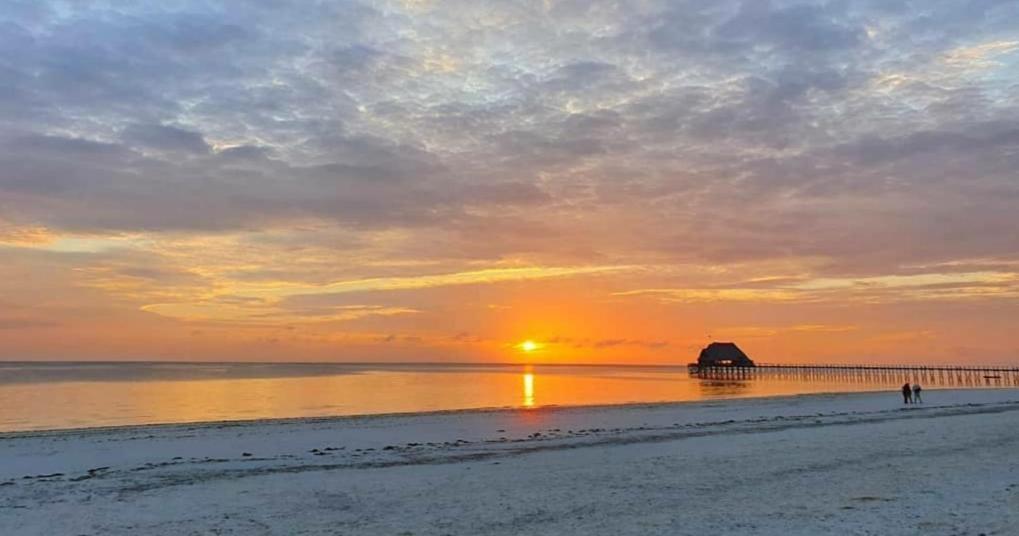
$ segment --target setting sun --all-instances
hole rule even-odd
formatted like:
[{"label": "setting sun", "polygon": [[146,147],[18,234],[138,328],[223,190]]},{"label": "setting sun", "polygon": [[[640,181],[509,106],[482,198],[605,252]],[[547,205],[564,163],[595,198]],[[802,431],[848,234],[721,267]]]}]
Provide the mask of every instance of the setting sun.
[{"label": "setting sun", "polygon": [[526,340],[518,345],[519,348],[525,352],[532,352],[540,348],[539,344],[531,340]]}]

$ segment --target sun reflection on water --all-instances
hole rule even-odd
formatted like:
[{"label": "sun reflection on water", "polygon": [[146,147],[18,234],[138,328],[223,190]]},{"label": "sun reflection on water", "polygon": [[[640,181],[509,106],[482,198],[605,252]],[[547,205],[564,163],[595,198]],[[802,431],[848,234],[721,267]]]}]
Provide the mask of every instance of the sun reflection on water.
[{"label": "sun reflection on water", "polygon": [[523,401],[522,405],[525,407],[534,407],[535,403],[534,392],[534,376],[533,372],[527,371],[522,375],[523,383]]}]

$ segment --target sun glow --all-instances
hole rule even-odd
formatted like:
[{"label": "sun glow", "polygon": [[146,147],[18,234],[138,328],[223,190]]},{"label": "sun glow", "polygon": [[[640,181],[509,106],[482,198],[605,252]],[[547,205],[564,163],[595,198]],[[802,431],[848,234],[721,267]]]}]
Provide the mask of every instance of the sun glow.
[{"label": "sun glow", "polygon": [[541,345],[531,340],[526,340],[518,344],[518,348],[524,351],[529,353],[539,349]]}]

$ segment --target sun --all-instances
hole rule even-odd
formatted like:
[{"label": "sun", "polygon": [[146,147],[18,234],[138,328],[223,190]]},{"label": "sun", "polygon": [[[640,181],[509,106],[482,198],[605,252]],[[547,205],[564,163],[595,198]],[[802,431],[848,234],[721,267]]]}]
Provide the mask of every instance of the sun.
[{"label": "sun", "polygon": [[532,352],[539,349],[540,345],[532,340],[525,340],[518,345],[519,348],[525,352]]}]

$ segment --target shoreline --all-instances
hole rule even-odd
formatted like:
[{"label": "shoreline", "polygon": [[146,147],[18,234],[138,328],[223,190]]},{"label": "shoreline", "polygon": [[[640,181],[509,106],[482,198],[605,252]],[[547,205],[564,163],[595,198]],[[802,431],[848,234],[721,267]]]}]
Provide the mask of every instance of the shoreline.
[{"label": "shoreline", "polygon": [[[615,409],[667,408],[674,406],[685,407],[733,401],[771,400],[860,395],[871,395],[883,393],[898,394],[894,389],[872,389],[874,390],[816,392],[796,394],[756,395],[690,400],[595,404],[519,406],[463,408],[425,411],[371,413],[348,415],[320,416],[173,422],[39,429],[0,431],[0,440],[67,434],[82,434],[155,429],[167,429],[177,427],[192,429],[205,427],[216,428],[236,426],[266,426],[296,424],[309,424],[355,422],[373,418],[386,419],[466,414],[498,414],[502,413]],[[1002,386],[961,389],[931,387],[924,391],[948,392],[989,391],[1014,390],[1019,394],[1019,388]]]}]

